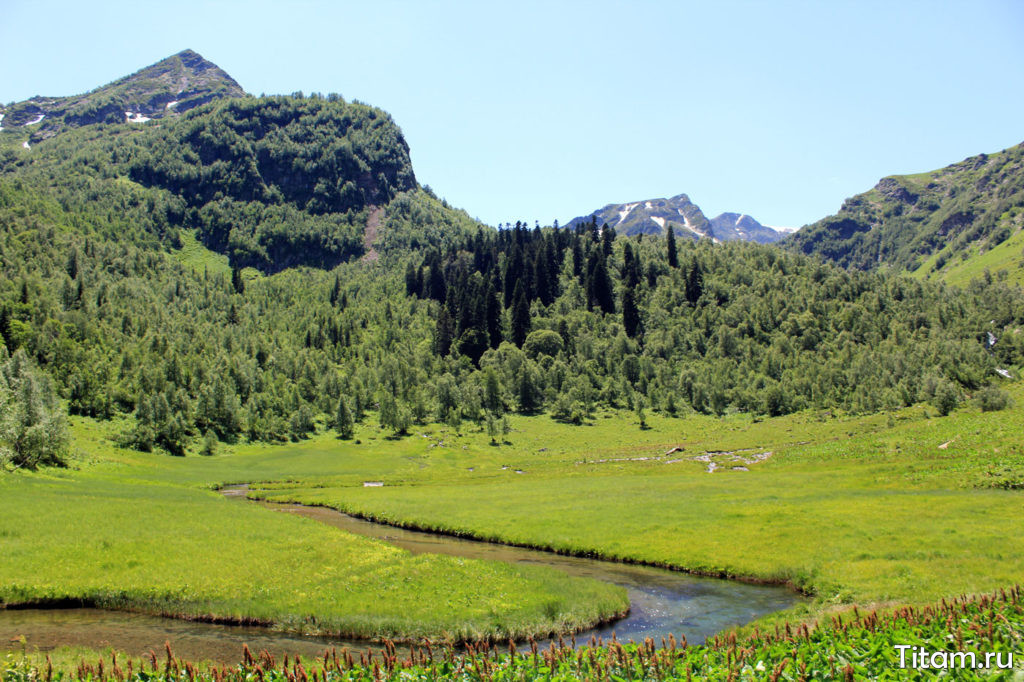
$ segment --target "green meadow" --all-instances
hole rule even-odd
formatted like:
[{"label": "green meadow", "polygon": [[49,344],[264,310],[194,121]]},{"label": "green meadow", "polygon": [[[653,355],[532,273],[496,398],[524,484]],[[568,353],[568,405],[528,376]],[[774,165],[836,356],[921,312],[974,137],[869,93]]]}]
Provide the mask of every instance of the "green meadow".
[{"label": "green meadow", "polygon": [[711,575],[790,584],[815,598],[789,617],[816,618],[840,605],[917,604],[1014,585],[1024,571],[1024,528],[1017,522],[1024,471],[1024,389],[1014,385],[1014,406],[994,413],[967,406],[943,418],[924,405],[865,417],[814,410],[777,418],[691,416],[678,420],[651,415],[642,429],[631,412],[605,412],[584,426],[563,425],[547,416],[512,417],[509,432],[493,441],[476,427],[415,426],[406,437],[394,439],[375,427],[360,425],[351,441],[338,440],[331,430],[295,444],[223,446],[214,457],[141,454],[113,446],[118,425],[74,417],[73,467],[0,476],[0,601],[7,604],[43,604],[70,599],[102,606],[183,617],[264,624],[278,629],[368,637],[459,639],[519,637],[579,629],[626,609],[623,590],[547,569],[429,555],[413,556],[380,542],[222,497],[214,488],[229,483],[254,482],[250,496],[328,506],[393,523],[518,544],[661,565]]},{"label": "green meadow", "polygon": [[[859,419],[815,411],[760,422],[744,416],[649,420],[651,428],[641,431],[632,416],[606,415],[588,426],[566,427],[545,418],[516,419],[507,445],[490,446],[482,435],[431,434],[393,470],[379,469],[384,487],[363,488],[360,480],[368,470],[266,485],[253,496],[327,506],[390,523],[531,546],[664,565],[704,574],[786,583],[815,596],[820,607],[833,604],[891,602],[922,603],[954,594],[988,591],[1015,583],[1024,572],[1024,528],[1012,522],[1019,512],[1024,474],[1024,414],[1019,386],[1015,392],[1017,407],[992,413],[969,407],[943,418],[923,406]],[[373,452],[389,443],[357,445]],[[708,474],[708,452],[715,463],[719,469]],[[416,435],[400,447],[415,445]]]},{"label": "green meadow", "polygon": [[521,637],[578,629],[626,610],[625,591],[601,582],[572,578],[553,570],[429,555],[414,557],[387,544],[343,533],[318,524],[227,499],[210,488],[223,479],[282,475],[279,466],[297,458],[298,472],[329,468],[328,450],[281,458],[279,453],[217,458],[173,458],[118,451],[106,443],[94,423],[78,421],[75,430],[81,454],[77,470],[0,476],[0,576],[0,604],[44,604],[73,600],[108,608],[133,610],[179,617],[263,624],[282,630],[372,638],[463,640],[487,637]]}]

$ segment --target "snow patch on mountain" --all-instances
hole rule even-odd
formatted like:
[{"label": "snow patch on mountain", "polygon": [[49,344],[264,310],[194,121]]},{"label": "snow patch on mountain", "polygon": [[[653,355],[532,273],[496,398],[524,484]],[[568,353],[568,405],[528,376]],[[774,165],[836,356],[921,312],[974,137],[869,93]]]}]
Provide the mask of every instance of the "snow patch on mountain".
[{"label": "snow patch on mountain", "polygon": [[[689,219],[683,214],[684,224],[687,230],[703,238],[711,238],[714,243],[721,243],[719,239],[709,234],[705,231],[699,229],[694,226]],[[681,215],[682,211],[680,211]]]},{"label": "snow patch on mountain", "polygon": [[23,148],[27,149],[31,149],[31,145],[30,144],[27,140],[22,143]]},{"label": "snow patch on mountain", "polygon": [[639,204],[637,203],[631,203],[633,204],[628,204],[623,207],[623,210],[618,211],[619,219],[618,223],[615,225],[621,224],[626,218],[632,210],[634,208]]},{"label": "snow patch on mountain", "polygon": [[666,221],[663,217],[651,216],[651,220],[657,224],[660,228],[665,229],[665,225]]},{"label": "snow patch on mountain", "polygon": [[41,114],[36,118],[23,124],[26,126],[36,125],[42,122],[45,118],[45,114]]}]

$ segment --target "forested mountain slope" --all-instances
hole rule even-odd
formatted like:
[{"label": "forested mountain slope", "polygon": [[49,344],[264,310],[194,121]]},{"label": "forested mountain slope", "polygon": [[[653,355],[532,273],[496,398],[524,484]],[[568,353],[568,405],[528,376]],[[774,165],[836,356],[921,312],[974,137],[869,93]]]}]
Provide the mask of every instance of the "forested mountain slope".
[{"label": "forested mountain slope", "polygon": [[768,246],[655,236],[618,237],[590,222],[568,229],[494,229],[479,225],[417,185],[402,133],[385,112],[336,97],[233,98],[209,103],[172,119],[135,125],[84,124],[24,149],[17,131],[0,133],[0,355],[16,354],[43,369],[71,412],[101,418],[127,416],[123,439],[134,447],[184,453],[204,439],[279,440],[334,426],[344,437],[353,421],[372,418],[399,435],[428,420],[495,428],[506,411],[547,412],[558,419],[582,424],[604,407],[669,413],[746,411],[774,415],[812,407],[870,411],[931,399],[947,408],[997,377],[996,368],[1016,372],[1024,356],[1024,307],[1018,292],[995,280],[962,291],[877,273],[855,272]]},{"label": "forested mountain slope", "polygon": [[[961,283],[981,274],[986,266],[993,271],[1005,270],[1011,279],[1024,282],[1021,229],[1024,224],[1024,144],[990,155],[982,154],[933,172],[884,178],[870,191],[848,199],[837,214],[805,227],[785,241],[789,246],[804,253],[821,255],[843,266],[865,269],[884,266],[929,277],[949,278]],[[1012,239],[1017,248],[1002,248],[994,259],[991,253]]]}]

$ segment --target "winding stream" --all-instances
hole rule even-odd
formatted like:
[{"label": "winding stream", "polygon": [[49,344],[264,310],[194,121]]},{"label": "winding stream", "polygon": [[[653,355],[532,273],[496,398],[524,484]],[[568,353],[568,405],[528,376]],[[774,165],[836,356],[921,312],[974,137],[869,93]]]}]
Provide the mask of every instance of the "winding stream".
[{"label": "winding stream", "polygon": [[[610,625],[575,635],[581,643],[593,636],[609,639],[613,633],[622,641],[653,637],[657,643],[663,636],[684,634],[689,642],[701,642],[718,631],[794,605],[803,598],[786,588],[699,577],[664,569],[567,556],[546,552],[408,530],[358,519],[328,508],[258,502],[269,509],[306,517],[349,532],[386,541],[413,553],[436,553],[470,558],[545,565],[575,575],[606,581],[626,588],[631,606],[629,616]],[[168,640],[177,656],[191,660],[210,660],[229,663],[240,661],[243,642],[255,652],[264,648],[280,658],[286,652],[309,657],[322,654],[326,648],[346,646],[355,651],[380,648],[367,642],[279,633],[262,628],[198,623],[130,613],[81,608],[59,609],[0,610],[0,648],[15,637],[24,636],[30,649],[48,650],[63,645],[97,648],[112,647],[136,655],[161,651]],[[245,500],[245,485],[222,490],[226,496]]]}]

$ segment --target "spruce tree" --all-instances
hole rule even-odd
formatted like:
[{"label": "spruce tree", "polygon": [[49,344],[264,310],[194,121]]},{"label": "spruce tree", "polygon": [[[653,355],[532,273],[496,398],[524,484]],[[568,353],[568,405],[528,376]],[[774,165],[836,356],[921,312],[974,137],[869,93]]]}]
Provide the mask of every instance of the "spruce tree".
[{"label": "spruce tree", "polygon": [[352,438],[354,434],[354,422],[352,414],[344,397],[339,399],[335,417],[334,426],[339,438],[347,440]]},{"label": "spruce tree", "polygon": [[521,283],[518,283],[515,290],[511,324],[512,341],[518,347],[522,347],[530,330],[531,326],[529,304],[524,290]]},{"label": "spruce tree", "polygon": [[641,334],[641,320],[640,313],[635,300],[635,293],[633,289],[624,285],[622,293],[622,309],[623,323],[626,334],[633,339]]},{"label": "spruce tree", "polygon": [[586,289],[588,308],[596,306],[604,313],[614,313],[614,295],[611,280],[608,274],[606,262],[602,250],[593,250],[588,261]]},{"label": "spruce tree", "polygon": [[605,257],[610,258],[613,253],[613,245],[616,234],[613,228],[609,227],[606,222],[602,227],[601,232],[602,246],[602,250]]},{"label": "spruce tree", "polygon": [[696,259],[694,259],[691,263],[687,273],[686,286],[686,298],[689,303],[696,304],[703,292],[703,273]]},{"label": "spruce tree", "polygon": [[235,292],[240,295],[245,293],[245,284],[241,274],[241,270],[237,267],[232,267],[231,275],[232,279],[232,286]]},{"label": "spruce tree", "polygon": [[485,322],[490,348],[497,348],[502,339],[501,328],[501,314],[502,312],[501,303],[494,284],[496,277],[490,281],[485,297]]},{"label": "spruce tree", "polygon": [[439,356],[444,357],[449,354],[455,334],[454,327],[446,305],[442,305],[440,311],[436,324],[435,335],[435,351]]},{"label": "spruce tree", "polygon": [[674,231],[673,227],[669,224],[666,237],[667,243],[667,258],[669,266],[674,268],[678,266],[678,256]]}]

